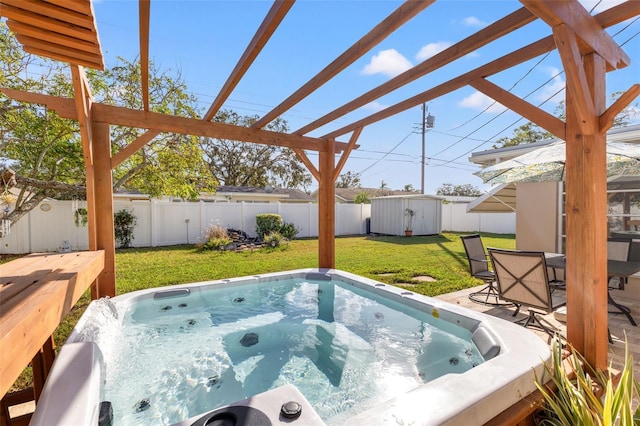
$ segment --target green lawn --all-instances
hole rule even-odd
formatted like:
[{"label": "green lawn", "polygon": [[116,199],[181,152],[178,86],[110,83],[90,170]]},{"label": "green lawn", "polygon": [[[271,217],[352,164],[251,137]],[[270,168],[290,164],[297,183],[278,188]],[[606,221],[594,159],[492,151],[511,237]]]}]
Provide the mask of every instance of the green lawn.
[{"label": "green lawn", "polygon": [[[336,268],[387,283],[402,286],[410,286],[411,291],[431,296],[451,292],[481,284],[481,282],[470,277],[463,247],[458,233],[445,233],[435,236],[394,237],[388,236],[365,236],[343,237],[336,239]],[[273,249],[264,249],[240,253],[204,251],[190,245],[161,248],[123,249],[116,252],[116,277],[118,294],[149,288],[303,268],[317,267],[318,239],[292,240],[288,245]],[[88,291],[56,330],[54,341],[62,344],[91,300]],[[516,248],[514,235],[495,234],[483,234],[484,247]],[[31,375],[26,371],[11,390],[21,389],[29,385]],[[433,283],[413,279],[417,276],[429,276],[435,279]]]},{"label": "green lawn", "polygon": [[[317,267],[318,239],[295,240],[280,248],[238,253],[211,251],[202,251],[192,246],[174,246],[166,248],[152,248],[119,250],[116,255],[117,279],[117,290],[119,294],[137,290],[174,284],[186,283],[311,267]],[[464,250],[458,234],[446,233],[437,236],[405,237],[375,237],[363,236],[336,238],[336,268],[391,284],[413,283],[412,290],[427,295],[436,295],[466,288],[481,283],[470,278]],[[515,248],[515,240],[513,235],[484,234],[483,239],[485,246]],[[438,281],[430,283],[415,281],[412,277],[429,275]]]}]

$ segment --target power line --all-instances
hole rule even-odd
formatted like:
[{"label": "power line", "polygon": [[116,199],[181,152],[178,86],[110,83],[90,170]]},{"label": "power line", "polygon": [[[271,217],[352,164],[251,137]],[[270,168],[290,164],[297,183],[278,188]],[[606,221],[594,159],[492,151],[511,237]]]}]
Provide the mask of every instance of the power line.
[{"label": "power line", "polygon": [[379,159],[358,173],[361,175],[368,170],[373,167],[390,154],[413,134],[413,131],[408,134],[390,150],[386,153]]}]

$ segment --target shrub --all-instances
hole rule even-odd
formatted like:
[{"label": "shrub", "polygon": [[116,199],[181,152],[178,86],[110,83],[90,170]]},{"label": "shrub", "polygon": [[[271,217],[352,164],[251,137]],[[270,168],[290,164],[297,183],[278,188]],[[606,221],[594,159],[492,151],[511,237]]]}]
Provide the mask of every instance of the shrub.
[{"label": "shrub", "polygon": [[283,243],[287,241],[279,232],[271,232],[263,237],[263,240],[266,245],[270,247],[279,247]]},{"label": "shrub", "polygon": [[77,208],[74,212],[74,222],[76,227],[83,227],[87,225],[88,221],[88,212],[86,208]]},{"label": "shrub", "polygon": [[133,230],[137,222],[137,218],[129,210],[120,210],[114,214],[114,218],[115,238],[121,248],[127,248],[131,246],[131,241],[134,239]]},{"label": "shrub", "polygon": [[279,232],[282,236],[288,240],[293,240],[295,237],[299,232],[299,230],[291,223],[284,223]]},{"label": "shrub", "polygon": [[260,214],[256,216],[256,232],[259,238],[264,239],[266,235],[275,232],[280,232],[280,230],[284,224],[282,217],[278,214]]},{"label": "shrub", "polygon": [[371,201],[368,193],[363,191],[357,194],[354,201],[355,204],[371,204]]},{"label": "shrub", "polygon": [[205,230],[205,238],[207,241],[215,238],[220,239],[229,238],[228,234],[227,229],[218,224],[212,224]]},{"label": "shrub", "polygon": [[221,250],[233,242],[229,236],[227,230],[218,224],[212,224],[206,229],[205,234],[205,238],[206,240],[202,247],[205,249],[214,250]]},{"label": "shrub", "polygon": [[208,239],[202,246],[204,249],[215,250],[223,250],[227,246],[233,242],[231,238],[214,238],[216,237]]}]

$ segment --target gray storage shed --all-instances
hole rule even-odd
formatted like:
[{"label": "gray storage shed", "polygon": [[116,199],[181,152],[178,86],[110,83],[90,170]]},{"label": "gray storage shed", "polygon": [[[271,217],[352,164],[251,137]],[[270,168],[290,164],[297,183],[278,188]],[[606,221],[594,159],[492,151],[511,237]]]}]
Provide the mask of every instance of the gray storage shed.
[{"label": "gray storage shed", "polygon": [[[371,232],[379,234],[403,236],[406,228],[410,227],[414,235],[432,235],[441,233],[442,209],[442,202],[444,198],[430,195],[418,194],[414,195],[403,195],[372,198],[371,210]],[[412,219],[408,213],[408,208],[415,213]]]}]

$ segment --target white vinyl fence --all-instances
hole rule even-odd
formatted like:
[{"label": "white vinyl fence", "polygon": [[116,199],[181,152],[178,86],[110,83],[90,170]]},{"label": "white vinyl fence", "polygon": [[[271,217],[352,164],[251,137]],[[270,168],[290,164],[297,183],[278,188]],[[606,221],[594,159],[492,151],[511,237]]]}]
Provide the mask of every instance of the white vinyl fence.
[{"label": "white vinyl fence", "polygon": [[[194,244],[202,242],[204,233],[209,225],[215,224],[244,231],[255,237],[256,215],[263,213],[279,213],[287,223],[293,223],[299,231],[297,237],[316,237],[318,233],[318,217],[317,204],[269,203],[226,203],[150,201],[126,201],[114,200],[114,211],[129,210],[136,216],[137,222],[132,243],[134,247],[164,246],[180,244]],[[10,254],[57,251],[67,242],[72,250],[88,250],[87,227],[76,227],[73,218],[72,201],[46,200],[47,208],[41,208],[43,203],[12,226],[10,235],[0,239],[0,254]],[[442,230],[465,232],[477,231],[499,233],[515,233],[515,214],[466,213],[466,204],[444,204],[442,208]],[[336,208],[335,235],[364,235],[366,231],[366,219],[371,217],[371,205],[337,203]],[[81,201],[80,207],[85,207]]]},{"label": "white vinyl fence", "polygon": [[516,213],[467,213],[467,203],[451,203],[442,205],[442,231],[465,232],[482,232],[508,234],[515,234],[516,230]]},{"label": "white vinyl fence", "polygon": [[[151,201],[128,201],[114,200],[114,211],[129,210],[137,219],[132,246],[136,247],[163,246],[204,242],[203,235],[209,225],[215,224],[244,231],[251,236],[255,236],[256,215],[263,213],[279,213],[285,222],[292,223],[299,231],[297,238],[318,236],[318,212],[316,203],[299,204],[287,203],[227,203]],[[45,209],[40,208],[42,204],[12,226],[10,234],[0,240],[0,254],[58,251],[68,240],[71,250],[88,250],[88,238],[87,227],[75,227],[71,201],[47,200]],[[370,205],[352,204],[336,204],[336,212],[335,235],[362,235],[366,233],[366,219],[370,217]],[[85,207],[82,201],[78,207]]]}]

